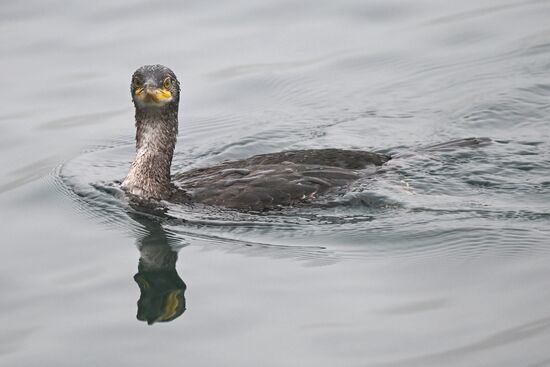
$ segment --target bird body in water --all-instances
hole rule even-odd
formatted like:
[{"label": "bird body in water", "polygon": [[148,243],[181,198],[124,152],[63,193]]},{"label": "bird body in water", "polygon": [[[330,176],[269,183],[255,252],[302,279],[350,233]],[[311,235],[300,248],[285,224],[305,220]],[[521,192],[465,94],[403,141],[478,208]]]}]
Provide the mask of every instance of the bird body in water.
[{"label": "bird body in water", "polygon": [[328,192],[343,188],[360,178],[373,172],[367,169],[380,166],[391,158],[382,154],[353,150],[329,149],[297,150],[258,155],[241,160],[224,162],[214,166],[189,170],[171,175],[170,169],[178,131],[179,82],[171,69],[161,65],[147,65],[137,69],[132,78],[131,93],[135,108],[136,130],[136,156],[122,186],[128,193],[143,199],[170,200],[182,200],[242,210],[261,211],[307,203]]}]

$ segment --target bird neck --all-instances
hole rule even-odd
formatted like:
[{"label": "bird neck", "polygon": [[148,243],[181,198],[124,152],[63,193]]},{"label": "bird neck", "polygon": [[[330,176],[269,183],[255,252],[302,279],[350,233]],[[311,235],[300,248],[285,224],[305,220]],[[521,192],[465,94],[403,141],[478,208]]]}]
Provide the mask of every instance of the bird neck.
[{"label": "bird neck", "polygon": [[170,194],[170,171],[178,130],[177,105],[175,109],[151,110],[136,110],[136,155],[129,172],[123,183],[123,187],[132,194],[147,199],[166,199]]},{"label": "bird neck", "polygon": [[140,255],[138,268],[140,272],[147,271],[175,271],[176,268],[177,254],[168,244],[158,243],[148,244],[146,243],[139,247]]}]

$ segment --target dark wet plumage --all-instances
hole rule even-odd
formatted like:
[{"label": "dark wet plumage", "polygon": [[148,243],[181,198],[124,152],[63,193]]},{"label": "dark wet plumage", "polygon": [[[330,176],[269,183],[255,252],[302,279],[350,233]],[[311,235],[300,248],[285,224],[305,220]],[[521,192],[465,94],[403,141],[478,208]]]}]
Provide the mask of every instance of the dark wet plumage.
[{"label": "dark wet plumage", "polygon": [[122,186],[131,194],[147,199],[181,200],[184,196],[187,201],[238,209],[259,211],[307,203],[326,193],[344,188],[355,180],[373,173],[373,168],[386,162],[391,158],[385,155],[362,151],[334,149],[298,150],[258,155],[242,160],[225,162],[211,167],[195,169],[170,175],[170,168],[178,130],[179,83],[171,70],[161,65],[148,65],[140,68],[134,73],[131,90],[136,112],[136,139],[137,155]]}]

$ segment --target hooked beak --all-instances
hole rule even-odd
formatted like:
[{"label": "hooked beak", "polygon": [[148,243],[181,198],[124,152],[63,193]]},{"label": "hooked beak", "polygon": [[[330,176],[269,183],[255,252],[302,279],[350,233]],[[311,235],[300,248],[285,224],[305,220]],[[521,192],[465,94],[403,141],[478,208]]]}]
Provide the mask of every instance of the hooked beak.
[{"label": "hooked beak", "polygon": [[172,98],[171,92],[166,89],[162,88],[152,87],[153,86],[144,85],[144,86],[135,90],[135,95],[138,100],[147,104],[163,104],[170,101]]}]

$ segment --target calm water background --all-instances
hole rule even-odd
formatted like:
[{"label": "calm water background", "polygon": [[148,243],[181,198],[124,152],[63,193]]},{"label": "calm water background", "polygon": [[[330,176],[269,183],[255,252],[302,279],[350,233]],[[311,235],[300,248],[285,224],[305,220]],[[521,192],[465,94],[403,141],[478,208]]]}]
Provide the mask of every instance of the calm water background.
[{"label": "calm water background", "polygon": [[[0,366],[146,366],[154,365],[231,366],[550,366],[550,121],[550,1],[262,1],[228,1],[214,4],[202,1],[79,1],[8,1],[0,4],[0,25],[2,85],[0,89],[0,220],[2,255],[0,259]],[[123,178],[133,155],[133,111],[129,94],[130,75],[140,64],[161,63],[174,69],[183,85],[179,140],[174,165],[178,169],[284,149],[334,147],[386,151],[398,157],[331,208],[256,215],[168,206],[166,215],[138,216],[117,190],[115,181]],[[173,321],[150,326],[135,318],[140,291],[133,279],[141,252],[148,246],[180,251],[176,269],[186,286],[187,311]],[[429,145],[469,136],[491,138],[493,143],[450,149],[424,149]]]}]

